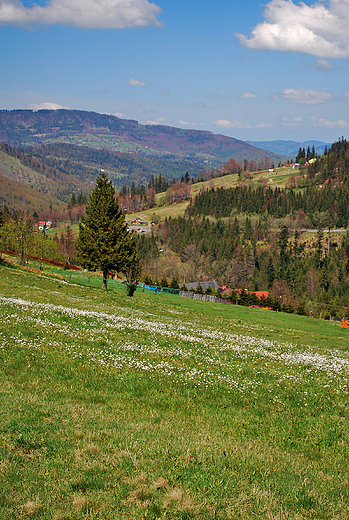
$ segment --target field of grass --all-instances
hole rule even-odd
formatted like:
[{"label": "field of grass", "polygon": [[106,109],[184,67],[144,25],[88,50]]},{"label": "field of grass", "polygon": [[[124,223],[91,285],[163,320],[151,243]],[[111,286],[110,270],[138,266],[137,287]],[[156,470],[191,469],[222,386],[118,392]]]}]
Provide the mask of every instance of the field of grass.
[{"label": "field of grass", "polygon": [[[165,193],[158,193],[156,196],[156,206],[151,209],[138,212],[126,216],[126,220],[133,218],[140,217],[146,220],[151,220],[154,214],[161,220],[170,217],[175,218],[179,216],[183,216],[189,203],[188,201],[166,206],[161,206],[161,200],[165,197]],[[279,168],[275,168],[272,172],[265,170],[252,174],[253,186],[256,187],[259,185],[259,181],[265,178],[270,186],[274,188],[284,188],[287,186],[290,176],[295,173],[292,167],[284,166]],[[194,184],[190,186],[191,193],[191,197],[198,195],[201,191],[206,190],[212,187],[217,188],[222,187],[226,189],[237,186],[240,182],[238,174],[232,174],[221,177],[218,177],[210,180]]]},{"label": "field of grass", "polygon": [[[63,233],[65,233],[67,229],[67,223],[63,223],[57,226],[53,227],[52,227],[45,232],[45,236],[52,238],[57,234],[59,236]],[[77,238],[79,233],[79,224],[77,223],[73,223],[75,224],[70,224],[71,230],[73,234],[74,237]]]},{"label": "field of grass", "polygon": [[184,216],[185,210],[189,205],[189,201],[184,201],[177,204],[162,206],[156,206],[151,209],[144,210],[136,213],[125,215],[125,219],[128,221],[133,219],[140,218],[150,222],[154,219],[154,214],[160,222],[166,219],[164,218],[171,216],[171,218],[175,218],[179,216]]},{"label": "field of grass", "polygon": [[121,289],[105,291],[67,282],[57,277],[0,264],[0,360],[1,364],[0,519],[82,519],[202,519],[345,520],[349,518],[348,449],[348,414],[349,332],[336,323],[287,314],[139,292],[130,300]]}]

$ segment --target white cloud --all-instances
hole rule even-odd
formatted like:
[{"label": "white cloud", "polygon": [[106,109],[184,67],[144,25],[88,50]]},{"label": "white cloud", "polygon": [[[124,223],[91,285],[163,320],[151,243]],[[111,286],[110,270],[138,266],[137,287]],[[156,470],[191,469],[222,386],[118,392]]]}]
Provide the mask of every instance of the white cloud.
[{"label": "white cloud", "polygon": [[291,118],[285,117],[283,119],[283,123],[285,126],[292,127],[296,127],[304,120],[300,117],[295,117]]},{"label": "white cloud", "polygon": [[160,95],[163,96],[169,96],[170,95],[168,91],[167,90],[163,90]]},{"label": "white cloud", "polygon": [[342,128],[347,128],[348,126],[347,122],[343,120],[332,121],[325,118],[319,118],[315,116],[313,116],[309,118],[309,119],[312,125],[315,126],[331,128],[339,127]]},{"label": "white cloud", "polygon": [[344,96],[344,99],[348,101],[349,101],[349,91],[347,91]]},{"label": "white cloud", "polygon": [[116,112],[113,114],[111,114],[117,117],[122,119],[123,117],[124,119],[125,115],[124,113]]},{"label": "white cloud", "polygon": [[161,117],[159,118],[158,118],[154,120],[149,120],[145,123],[148,125],[158,125],[163,124],[166,119],[167,118]]},{"label": "white cloud", "polygon": [[33,103],[28,106],[28,108],[36,111],[39,110],[52,110],[67,109],[70,107],[64,107],[58,104],[50,102],[43,102],[45,103],[37,104]]},{"label": "white cloud", "polygon": [[193,123],[187,122],[183,120],[180,120],[176,122],[182,126],[185,126],[194,127],[199,125],[197,123]]},{"label": "white cloud", "polygon": [[33,24],[70,25],[80,28],[91,29],[120,29],[128,27],[144,27],[152,25],[161,26],[162,24],[157,17],[163,11],[160,7],[146,0],[49,0],[44,6],[34,5],[28,9],[20,0],[0,0],[0,25],[14,25],[29,26]]},{"label": "white cloud", "polygon": [[250,99],[257,98],[260,97],[256,94],[251,92],[243,92],[245,93],[240,96],[243,99]]},{"label": "white cloud", "polygon": [[297,90],[293,89],[287,89],[283,90],[281,94],[282,94],[283,98],[287,99],[294,103],[307,104],[315,104],[322,103],[329,100],[333,98],[332,94],[325,92],[301,88]]},{"label": "white cloud", "polygon": [[317,59],[315,63],[305,63],[305,65],[309,68],[317,70],[317,71],[326,73],[330,72],[334,70],[338,70],[340,71],[345,69],[341,66],[337,67],[331,63],[327,60],[322,58],[319,59]]},{"label": "white cloud", "polygon": [[262,129],[270,129],[274,127],[271,124],[267,123],[260,123],[255,125],[255,128]]},{"label": "white cloud", "polygon": [[318,58],[316,67],[318,70],[326,72],[334,69],[335,68],[333,64],[332,64],[328,61],[324,59],[319,59]]},{"label": "white cloud", "polygon": [[235,120],[234,121],[224,120],[226,119],[221,119],[213,122],[213,124],[219,127],[228,128],[252,128],[252,126]]},{"label": "white cloud", "polygon": [[134,86],[147,86],[147,83],[131,78],[126,83],[127,85]]},{"label": "white cloud", "polygon": [[251,33],[250,38],[238,33],[234,34],[242,44],[249,48],[278,50],[288,52],[300,52],[320,57],[343,58],[349,58],[349,0],[329,0],[327,8],[323,3],[317,2],[309,6],[303,2],[296,5],[290,0],[273,0],[266,5],[263,13],[265,21],[256,25]]}]

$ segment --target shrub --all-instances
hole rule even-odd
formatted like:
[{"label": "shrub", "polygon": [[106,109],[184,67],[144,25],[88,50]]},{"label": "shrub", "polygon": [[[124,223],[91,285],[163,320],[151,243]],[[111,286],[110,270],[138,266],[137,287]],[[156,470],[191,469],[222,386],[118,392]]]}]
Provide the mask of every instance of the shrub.
[{"label": "shrub", "polygon": [[126,288],[127,294],[129,297],[133,297],[134,294],[137,288],[138,283],[127,282],[126,284]]}]

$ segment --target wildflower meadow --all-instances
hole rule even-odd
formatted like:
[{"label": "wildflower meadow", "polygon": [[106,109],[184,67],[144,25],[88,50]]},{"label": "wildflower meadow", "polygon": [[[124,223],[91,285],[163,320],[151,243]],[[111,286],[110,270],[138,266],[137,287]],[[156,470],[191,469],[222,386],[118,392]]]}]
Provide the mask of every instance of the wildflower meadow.
[{"label": "wildflower meadow", "polygon": [[190,300],[169,295],[138,293],[130,299],[122,289],[107,290],[70,283],[57,276],[1,265],[0,270],[0,360],[1,364],[0,517],[4,519],[38,518],[47,520],[90,519],[245,519],[344,520],[349,518],[348,437],[349,331],[340,328],[339,323],[257,309]]}]

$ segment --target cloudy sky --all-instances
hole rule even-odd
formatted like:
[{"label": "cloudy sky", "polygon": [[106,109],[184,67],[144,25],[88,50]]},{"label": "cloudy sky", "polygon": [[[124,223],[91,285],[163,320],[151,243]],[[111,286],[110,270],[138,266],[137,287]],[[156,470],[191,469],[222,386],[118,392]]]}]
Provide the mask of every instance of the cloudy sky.
[{"label": "cloudy sky", "polygon": [[300,3],[289,0],[273,0],[262,5],[256,0],[220,0],[216,2],[199,0],[86,0],[0,0],[0,42],[1,48],[0,109],[31,108],[72,108],[113,114],[145,124],[160,124],[213,131],[245,140],[302,140],[315,139],[332,142],[341,136],[349,138],[349,0],[334,0]]}]

